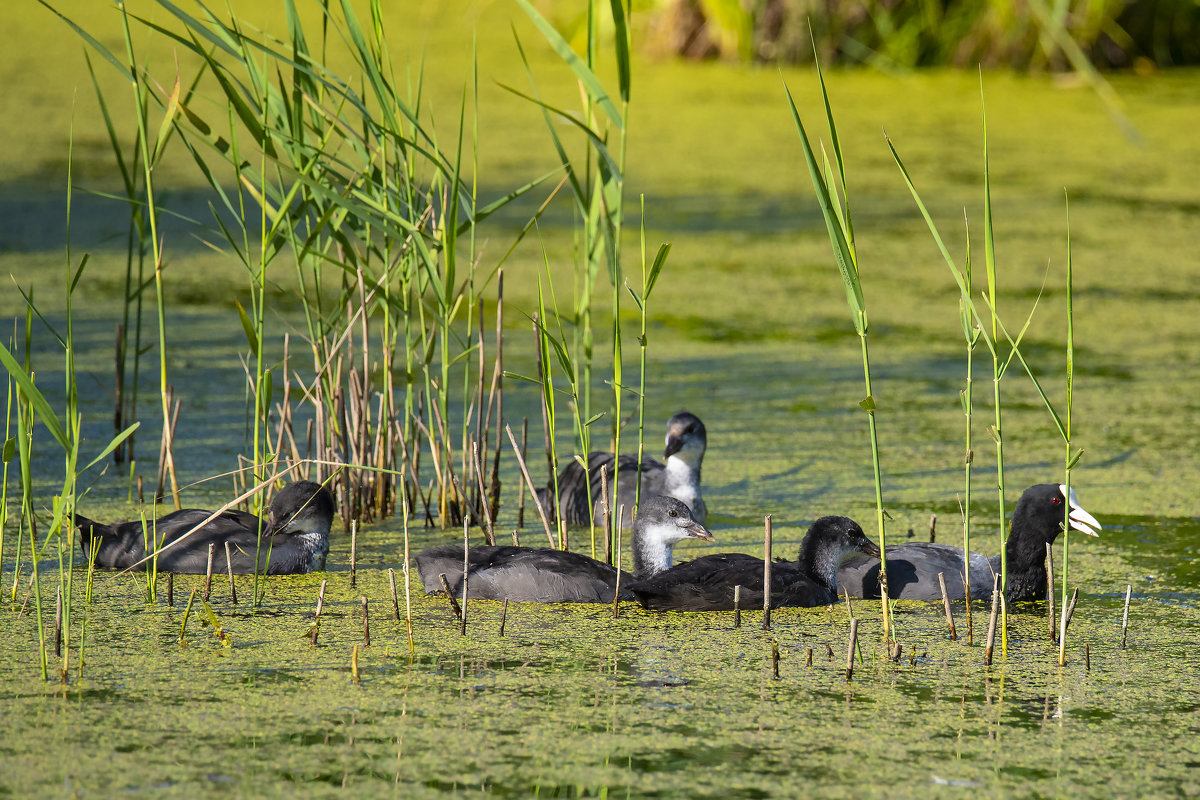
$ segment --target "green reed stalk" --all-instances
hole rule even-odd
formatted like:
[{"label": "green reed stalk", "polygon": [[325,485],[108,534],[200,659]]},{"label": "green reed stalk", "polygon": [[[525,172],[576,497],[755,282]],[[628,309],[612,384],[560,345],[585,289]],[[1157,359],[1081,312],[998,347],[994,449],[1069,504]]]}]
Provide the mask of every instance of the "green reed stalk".
[{"label": "green reed stalk", "polygon": [[784,86],[792,116],[800,138],[811,179],[825,222],[834,257],[842,277],[854,327],[860,339],[866,396],[859,404],[868,415],[869,435],[874,474],[876,501],[876,516],[881,562],[880,574],[883,584],[881,608],[884,640],[890,640],[892,635],[891,605],[886,589],[885,519],[875,411],[877,406],[872,390],[867,334],[869,329],[857,258],[845,176],[844,161],[823,76],[817,68],[837,170],[835,175],[827,155],[823,150],[824,171],[818,166],[790,90]]},{"label": "green reed stalk", "polygon": [[626,283],[626,287],[638,308],[640,316],[639,355],[638,429],[637,452],[637,469],[633,515],[635,519],[640,506],[641,490],[642,463],[644,454],[644,432],[646,385],[648,304],[650,295],[665,264],[671,248],[670,244],[661,244],[652,263],[648,265],[646,255],[644,194],[641,198],[640,252],[641,258],[642,290],[639,297]]},{"label": "green reed stalk", "polygon": [[[973,399],[973,355],[982,331],[976,323],[970,309],[960,297],[959,316],[966,344],[966,371],[965,386],[960,395],[965,418],[963,541],[964,565],[963,579],[966,610],[968,644],[972,643],[973,635],[972,603],[970,575],[970,522],[971,516],[973,451],[972,434]],[[967,225],[966,246],[963,275],[965,286],[965,294],[969,298],[973,290],[969,227]]]},{"label": "green reed stalk", "polygon": [[[1069,199],[1064,192],[1064,200],[1066,207],[1067,239],[1066,290],[1066,384],[1065,425],[1061,431],[1064,444],[1064,482],[1065,490],[1064,505],[1062,572],[1062,595],[1061,606],[1063,610],[1060,624],[1058,666],[1064,666],[1067,616],[1068,568],[1069,543],[1071,527],[1070,512],[1071,473],[1082,454],[1082,450],[1072,454],[1073,371],[1074,359],[1073,293],[1073,268],[1069,216]],[[1048,590],[1053,593],[1054,587],[1050,586]]]},{"label": "green reed stalk", "polygon": [[[994,423],[989,431],[996,445],[998,520],[998,536],[1001,559],[1000,588],[1000,608],[1002,656],[1007,657],[1008,632],[1007,625],[1007,560],[1006,545],[1009,532],[1006,521],[1002,418],[1002,408],[1000,392],[1000,381],[1007,363],[1002,367],[998,348],[992,348]],[[984,251],[987,276],[987,302],[990,312],[992,341],[998,341],[1000,323],[997,308],[996,267],[987,136],[986,109],[983,96],[981,79],[981,108],[983,147],[984,193]]]}]

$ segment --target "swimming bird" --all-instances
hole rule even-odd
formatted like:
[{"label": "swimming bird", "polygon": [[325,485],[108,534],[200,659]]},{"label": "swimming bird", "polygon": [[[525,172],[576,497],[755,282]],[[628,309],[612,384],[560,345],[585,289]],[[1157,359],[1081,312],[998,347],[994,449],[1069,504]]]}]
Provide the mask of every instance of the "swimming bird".
[{"label": "swimming bird", "polygon": [[[579,553],[545,548],[506,546],[477,546],[469,548],[468,598],[475,598],[550,603],[607,603],[613,600],[617,575],[616,568]],[[690,537],[712,542],[712,536],[704,526],[694,520],[685,504],[673,498],[659,495],[644,498],[632,534],[634,575],[621,571],[622,599],[633,599],[626,588],[638,578],[648,577],[671,566],[673,545]],[[426,549],[413,558],[426,592],[431,594],[441,590],[439,575],[445,573],[452,591],[460,597],[464,557],[462,545],[451,544]]]},{"label": "swimming bird", "polygon": [[[734,608],[734,587],[741,585],[740,602],[742,608],[761,608],[763,604],[763,560],[741,553],[725,553],[706,556],[684,563],[631,585],[631,591],[646,609],[662,611],[691,611],[728,610]],[[840,516],[826,516],[815,521],[804,536],[796,563],[778,560],[771,565],[771,607],[793,606],[808,607],[836,602],[838,596],[837,579],[839,562],[849,553],[857,551],[878,555],[879,550],[854,520]]]},{"label": "swimming bird", "polygon": [[[1102,525],[1079,504],[1075,491],[1059,484],[1039,484],[1029,488],[1020,496],[1012,515],[1010,533],[1006,544],[1007,566],[1007,601],[1044,600],[1047,588],[1046,543],[1053,543],[1063,528],[1065,499],[1068,503],[1070,528],[1095,537]],[[935,601],[942,599],[937,573],[943,573],[949,599],[963,600],[964,555],[962,548],[936,543],[907,543],[886,548],[889,597],[896,599]],[[880,564],[877,559],[856,556],[842,565],[838,579],[851,596],[876,598],[880,596],[878,578]],[[993,576],[1001,571],[1000,556],[986,557],[972,551],[970,566],[971,595],[973,599],[990,599],[993,588]]]},{"label": "swimming bird", "polygon": [[[687,505],[694,519],[702,525],[707,522],[707,510],[700,491],[701,465],[707,443],[705,425],[693,414],[685,411],[676,414],[668,421],[664,454],[665,464],[650,458],[643,458],[641,465],[641,496],[643,503],[647,496],[660,494],[674,497]],[[563,518],[571,525],[589,525],[589,507],[597,521],[603,520],[601,468],[607,466],[608,486],[611,494],[615,459],[611,452],[591,452],[588,456],[588,469],[586,474],[581,464],[574,459],[560,470],[558,477],[559,494]],[[630,527],[637,483],[637,456],[622,454],[617,475],[618,505],[623,506],[622,527]],[[538,496],[548,514],[553,506],[554,487],[552,482],[545,490],[538,490]],[[615,515],[618,508],[613,507],[609,510]]]},{"label": "swimming bird", "polygon": [[215,544],[214,572],[227,572],[225,543],[230,542],[234,573],[248,574],[254,571],[256,548],[259,553],[260,571],[270,574],[304,573],[323,569],[329,548],[329,533],[335,511],[335,503],[329,491],[319,483],[299,480],[290,484],[276,494],[271,503],[268,517],[261,521],[261,548],[259,544],[260,519],[252,514],[237,509],[223,512],[180,541],[182,537],[211,515],[211,510],[183,509],[147,523],[145,534],[141,520],[104,526],[76,513],[74,520],[81,533],[81,548],[87,558],[93,539],[100,538],[97,566],[122,569],[134,566],[147,555],[146,543],[152,536],[165,549],[157,555],[157,569],[161,572],[204,574],[207,568],[209,543]]}]

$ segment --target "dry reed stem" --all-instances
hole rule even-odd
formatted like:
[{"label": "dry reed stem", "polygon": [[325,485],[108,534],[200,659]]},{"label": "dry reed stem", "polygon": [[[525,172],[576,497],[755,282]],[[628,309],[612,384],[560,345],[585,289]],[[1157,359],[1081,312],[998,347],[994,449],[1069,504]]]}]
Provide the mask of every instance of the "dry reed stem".
[{"label": "dry reed stem", "polygon": [[781,658],[777,639],[772,638],[772,656],[773,672],[774,678],[779,679],[780,677],[780,672],[779,668]]},{"label": "dry reed stem", "polygon": [[361,601],[363,620],[363,634],[364,646],[370,646],[371,642],[369,620],[369,608],[367,596],[361,596]]},{"label": "dry reed stem", "polygon": [[516,455],[520,469],[531,497],[541,519],[551,548],[555,547],[555,543],[550,524],[545,511],[537,496],[536,490],[529,474],[525,461],[518,447],[510,426],[506,424],[505,429]]},{"label": "dry reed stem", "polygon": [[227,560],[227,571],[229,580],[231,604],[236,605],[238,604],[231,552],[231,544],[228,540],[224,542],[224,547]]},{"label": "dry reed stem", "polygon": [[208,548],[206,572],[206,577],[204,593],[202,598],[205,602],[209,601],[210,596],[214,562],[215,543],[210,543]]},{"label": "dry reed stem", "polygon": [[357,537],[357,529],[358,525],[357,520],[352,520],[351,525],[351,541],[350,564],[350,573],[349,584],[352,589],[356,587],[356,559]]},{"label": "dry reed stem", "polygon": [[846,659],[846,682],[852,679],[854,663],[854,656],[857,644],[857,640],[858,622],[857,618],[851,618],[850,622],[849,641]]},{"label": "dry reed stem", "polygon": [[766,515],[764,522],[764,550],[763,573],[763,612],[762,627],[763,631],[769,631],[771,626],[771,568],[772,546],[772,515]]},{"label": "dry reed stem", "polygon": [[994,585],[989,623],[985,646],[985,658],[984,662],[985,666],[990,666],[992,662],[997,619],[999,610],[999,575],[994,576]]},{"label": "dry reed stem", "polygon": [[742,587],[740,584],[734,586],[734,628],[740,628],[742,623],[741,604],[741,591]]},{"label": "dry reed stem", "polygon": [[1055,616],[1054,562],[1052,545],[1046,542],[1047,586],[1048,614],[1048,624],[1051,642],[1057,642],[1057,635]]},{"label": "dry reed stem", "polygon": [[606,547],[606,564],[613,564],[613,545],[614,539],[611,526],[611,513],[609,503],[607,464],[600,467],[602,517]]},{"label": "dry reed stem", "polygon": [[938,577],[949,633],[952,641],[957,639],[956,631],[943,573],[939,572]]},{"label": "dry reed stem", "polygon": [[327,579],[322,579],[318,594],[314,623],[311,634],[311,644],[316,646],[318,637],[320,620],[322,611],[327,583]]},{"label": "dry reed stem", "polygon": [[1065,663],[1065,655],[1066,637],[1070,622],[1078,599],[1079,589],[1077,588],[1073,590],[1071,599],[1068,605],[1063,609],[1059,639],[1058,666],[1062,667]]},{"label": "dry reed stem", "polygon": [[1132,588],[1131,584],[1127,584],[1127,589],[1125,595],[1124,607],[1122,621],[1122,626],[1121,649],[1126,649],[1126,642],[1128,623],[1129,608]]},{"label": "dry reed stem", "polygon": [[936,542],[936,528],[937,514],[931,514],[929,525],[929,541],[932,543]]},{"label": "dry reed stem", "polygon": [[394,619],[398,622],[400,621],[400,614],[398,604],[398,599],[395,580],[395,573],[394,568],[389,568],[388,571],[391,598],[393,602]]},{"label": "dry reed stem", "polygon": [[505,631],[506,620],[509,601],[506,597],[504,601],[502,611],[502,616],[499,629],[499,637],[503,638]]},{"label": "dry reed stem", "polygon": [[456,619],[462,620],[462,612],[458,602],[449,584],[447,577],[445,573],[439,573],[439,580],[443,590],[449,600]]},{"label": "dry reed stem", "polygon": [[479,451],[478,442],[472,442],[473,461],[479,492],[479,505],[483,513],[485,541],[488,546],[494,546],[495,542],[492,517],[483,477],[483,466]]}]

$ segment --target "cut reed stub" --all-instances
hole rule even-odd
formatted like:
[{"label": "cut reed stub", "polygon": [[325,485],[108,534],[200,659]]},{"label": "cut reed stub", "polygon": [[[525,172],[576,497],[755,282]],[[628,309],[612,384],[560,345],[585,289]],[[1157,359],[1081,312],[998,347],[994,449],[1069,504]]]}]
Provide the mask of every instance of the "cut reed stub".
[{"label": "cut reed stub", "polygon": [[502,611],[502,615],[499,628],[499,637],[502,638],[504,637],[509,600],[506,598],[504,601]]},{"label": "cut reed stub", "polygon": [[[989,623],[985,645],[985,657],[984,662],[985,666],[991,666],[992,660],[996,630],[996,626],[999,608],[999,588],[993,590],[992,601]],[[998,586],[999,576],[995,578],[995,585]]]},{"label": "cut reed stub", "polygon": [[772,656],[773,672],[774,678],[779,679],[780,677],[780,662],[781,658],[777,640],[772,639]]},{"label": "cut reed stub", "polygon": [[449,600],[456,619],[461,621],[462,617],[462,612],[457,599],[456,599],[448,581],[447,577],[445,573],[440,573],[439,578],[443,591]]},{"label": "cut reed stub", "polygon": [[317,644],[321,614],[323,609],[323,605],[327,582],[324,578],[320,586],[318,595],[314,622],[311,633],[311,644],[315,646]]},{"label": "cut reed stub", "polygon": [[938,577],[943,603],[944,611],[949,631],[949,636],[952,641],[956,640],[957,636],[945,582],[944,574],[939,572]]},{"label": "cut reed stub", "polygon": [[734,588],[734,628],[740,628],[742,623],[741,606],[740,608],[741,596],[741,585],[736,585]]},{"label": "cut reed stub", "polygon": [[1079,595],[1079,588],[1073,590],[1071,600],[1063,610],[1059,635],[1059,641],[1058,664],[1061,667],[1065,665],[1065,652],[1067,633]]},{"label": "cut reed stub", "polygon": [[1127,589],[1125,594],[1124,607],[1122,621],[1122,626],[1121,649],[1126,649],[1129,609],[1132,588],[1131,584],[1127,584]]},{"label": "cut reed stub", "polygon": [[772,515],[766,515],[764,522],[764,548],[763,577],[763,613],[762,628],[765,632],[771,629],[771,570],[772,548]]},{"label": "cut reed stub", "polygon": [[174,596],[173,573],[167,573],[167,603],[169,607],[174,607]]},{"label": "cut reed stub", "polygon": [[56,606],[56,613],[54,635],[54,651],[55,657],[61,657],[62,632],[63,618],[63,604],[62,591],[60,586],[57,593]]},{"label": "cut reed stub", "polygon": [[357,533],[357,520],[351,521],[351,542],[350,565],[350,575],[349,582],[351,590],[356,587],[356,555]]},{"label": "cut reed stub", "polygon": [[849,640],[846,661],[846,682],[852,679],[854,663],[854,656],[857,644],[857,638],[858,622],[857,618],[851,618],[850,625]]},{"label": "cut reed stub", "polygon": [[361,596],[361,601],[363,621],[363,645],[369,647],[371,644],[369,618],[369,608],[367,596]]},{"label": "cut reed stub", "polygon": [[395,572],[394,568],[388,568],[391,597],[393,604],[394,621],[400,622],[400,617],[397,592],[395,580]]},{"label": "cut reed stub", "polygon": [[227,562],[227,570],[229,581],[231,604],[238,605],[236,586],[232,562],[231,547],[231,542],[225,541],[224,546]]},{"label": "cut reed stub", "polygon": [[813,665],[813,647],[809,646],[807,649],[806,667],[811,669]]},{"label": "cut reed stub", "polygon": [[210,543],[208,549],[206,572],[206,578],[204,591],[202,599],[207,603],[210,598],[214,561],[215,547],[215,543]]},{"label": "cut reed stub", "polygon": [[351,660],[351,678],[353,683],[358,684],[360,683],[360,677],[358,665],[358,645],[354,645],[352,649]]},{"label": "cut reed stub", "polygon": [[1057,643],[1057,630],[1055,616],[1055,609],[1054,566],[1053,551],[1051,543],[1045,543],[1047,571],[1047,591],[1048,613],[1048,623],[1050,638],[1053,643]]}]

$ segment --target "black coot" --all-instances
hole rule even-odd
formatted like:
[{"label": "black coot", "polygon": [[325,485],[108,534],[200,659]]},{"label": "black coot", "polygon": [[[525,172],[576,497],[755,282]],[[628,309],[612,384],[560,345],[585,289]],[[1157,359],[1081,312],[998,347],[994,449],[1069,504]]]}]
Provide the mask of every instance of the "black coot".
[{"label": "black coot", "polygon": [[[674,497],[687,505],[694,519],[704,525],[707,520],[707,509],[701,494],[701,464],[706,448],[706,428],[699,418],[689,412],[679,412],[668,421],[664,456],[665,464],[650,458],[643,458],[641,478],[641,499],[660,494]],[[611,493],[615,459],[613,453],[591,452],[588,458],[587,475],[578,461],[573,460],[560,470],[558,481],[563,516],[569,525],[585,525],[589,523],[589,507],[597,521],[602,519],[600,470],[606,466]],[[618,477],[618,505],[623,505],[622,527],[629,527],[637,482],[637,457],[630,455],[621,455]],[[553,489],[553,484],[545,490],[539,490],[539,497],[548,513],[552,507]]]},{"label": "black coot", "polygon": [[89,554],[92,540],[99,538],[100,544],[96,562],[98,566],[121,569],[135,565],[147,555],[144,543],[152,536],[166,548],[157,556],[157,570],[165,572],[202,574],[206,572],[209,543],[215,543],[214,571],[226,572],[225,542],[230,542],[234,573],[247,574],[254,571],[256,548],[259,552],[260,571],[270,574],[302,573],[323,569],[329,546],[329,533],[335,511],[333,496],[320,484],[308,481],[290,483],[273,498],[267,520],[261,522],[261,549],[258,545],[260,518],[246,512],[234,510],[225,511],[180,541],[182,537],[211,515],[212,511],[184,509],[147,523],[148,535],[144,533],[141,521],[104,525],[77,514],[74,519],[81,532],[81,547],[86,558]]},{"label": "black coot", "polygon": [[[604,603],[613,601],[617,574],[616,568],[579,553],[545,548],[506,546],[477,546],[469,548],[468,597],[475,598],[550,603]],[[647,577],[671,566],[673,545],[685,539],[696,538],[712,541],[712,535],[691,516],[685,503],[670,497],[653,496],[644,498],[632,534],[634,575],[621,571],[622,599],[633,599],[626,587],[640,577]],[[444,573],[454,593],[460,597],[462,588],[463,547],[451,544],[428,549],[413,557],[427,594],[441,591],[439,575]]]},{"label": "black coot", "polygon": [[[1103,526],[1081,507],[1073,489],[1067,497],[1063,484],[1041,484],[1030,487],[1022,494],[1012,514],[1010,534],[1006,545],[1007,565],[1007,601],[1044,600],[1047,587],[1045,545],[1054,541],[1062,530],[1064,519],[1064,500],[1068,503],[1071,528],[1092,536]],[[962,548],[936,543],[907,543],[886,548],[889,594],[890,598],[935,601],[942,599],[937,573],[943,573],[949,599],[963,599],[964,554]],[[880,564],[877,558],[855,556],[842,565],[837,578],[851,596],[873,598],[880,597],[878,578]],[[985,557],[972,551],[970,566],[971,595],[974,600],[991,598],[994,574],[1001,572],[1000,556]]]},{"label": "black coot", "polygon": [[[649,579],[636,582],[630,589],[645,608],[654,610],[696,611],[734,609],[734,587],[741,585],[740,602],[742,608],[761,608],[763,603],[763,560],[739,552],[706,556],[676,566]],[[833,603],[838,597],[837,576],[838,564],[848,553],[859,551],[879,555],[878,547],[868,539],[859,525],[848,517],[826,516],[815,521],[803,538],[797,562],[777,561],[771,565],[771,607],[791,606],[808,607]]]}]

